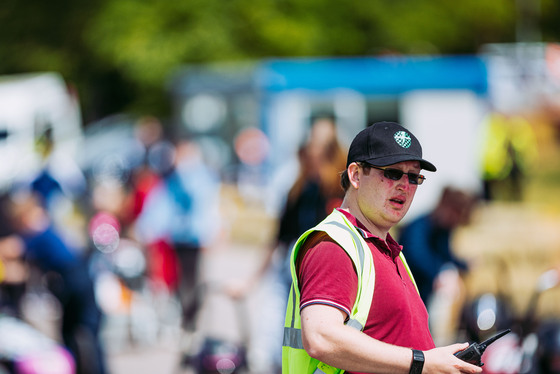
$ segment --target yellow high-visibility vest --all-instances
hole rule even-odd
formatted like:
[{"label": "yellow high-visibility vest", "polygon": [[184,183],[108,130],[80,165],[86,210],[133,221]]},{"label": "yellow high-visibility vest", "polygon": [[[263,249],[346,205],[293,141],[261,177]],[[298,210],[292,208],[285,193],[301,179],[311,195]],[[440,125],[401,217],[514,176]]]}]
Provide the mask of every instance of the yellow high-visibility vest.
[{"label": "yellow high-visibility vest", "polygon": [[[302,346],[301,319],[299,307],[300,303],[300,295],[296,269],[295,265],[298,253],[306,239],[312,232],[323,231],[328,235],[344,249],[352,260],[358,276],[358,287],[356,300],[352,308],[351,314],[346,324],[352,327],[362,331],[367,320],[373,296],[375,284],[375,269],[373,261],[373,256],[367,244],[362,236],[354,226],[343,214],[335,209],[331,214],[315,227],[302,234],[295,244],[291,254],[291,266],[292,282],[285,319],[284,336],[282,352],[282,374],[334,374],[343,373],[344,370],[332,367],[309,356]],[[415,287],[417,286],[401,251],[400,257]]]}]

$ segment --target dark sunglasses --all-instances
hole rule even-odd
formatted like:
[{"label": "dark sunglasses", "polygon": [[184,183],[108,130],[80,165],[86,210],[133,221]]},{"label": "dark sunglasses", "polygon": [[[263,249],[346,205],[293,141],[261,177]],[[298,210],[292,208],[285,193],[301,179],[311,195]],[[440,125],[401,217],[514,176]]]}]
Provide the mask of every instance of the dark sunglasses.
[{"label": "dark sunglasses", "polygon": [[401,170],[392,168],[384,168],[378,167],[368,164],[368,166],[375,169],[382,170],[384,177],[394,181],[397,181],[401,179],[403,175],[407,175],[409,183],[415,185],[421,185],[424,181],[426,179],[423,175],[414,173],[406,173]]}]

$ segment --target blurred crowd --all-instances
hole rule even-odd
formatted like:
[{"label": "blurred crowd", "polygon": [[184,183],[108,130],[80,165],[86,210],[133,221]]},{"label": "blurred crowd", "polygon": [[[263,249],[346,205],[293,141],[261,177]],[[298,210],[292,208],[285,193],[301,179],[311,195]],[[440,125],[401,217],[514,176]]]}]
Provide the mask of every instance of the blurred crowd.
[{"label": "blurred crowd", "polygon": [[[130,310],[135,294],[149,294],[152,304],[176,306],[179,326],[192,331],[200,300],[200,291],[197,284],[200,253],[220,235],[220,184],[218,175],[204,163],[198,144],[187,137],[170,139],[157,118],[141,118],[133,127],[136,163],[95,165],[91,170],[83,170],[69,154],[62,164],[55,156],[52,135],[48,130],[37,140],[36,149],[42,160],[41,168],[30,180],[18,181],[5,190],[0,200],[0,313],[26,321],[41,318],[41,305],[37,303],[32,309],[24,307],[30,295],[48,295],[50,310],[56,315],[50,337],[62,344],[72,356],[69,367],[79,373],[107,373],[106,350],[101,334],[103,326],[107,325],[107,315]],[[20,373],[24,354],[17,354],[15,363],[8,357],[1,357],[11,371]],[[164,310],[157,318],[168,318],[169,310]],[[150,334],[161,333],[156,326]],[[35,360],[31,351],[27,360]],[[153,320],[148,324],[158,326]]]}]

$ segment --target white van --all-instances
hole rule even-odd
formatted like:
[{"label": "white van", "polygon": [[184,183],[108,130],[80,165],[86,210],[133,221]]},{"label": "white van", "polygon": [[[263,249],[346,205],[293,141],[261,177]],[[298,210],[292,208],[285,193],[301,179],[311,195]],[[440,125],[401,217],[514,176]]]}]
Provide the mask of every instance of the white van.
[{"label": "white van", "polygon": [[[65,155],[56,159],[72,161],[81,141],[82,133],[82,123],[79,102],[76,95],[68,86],[62,77],[58,73],[42,73],[13,75],[0,77],[0,189],[6,189],[15,182],[30,180],[40,169],[43,165],[43,161],[37,151],[37,141],[48,132],[52,136],[53,148],[52,156]],[[61,164],[59,170],[65,170]]]}]

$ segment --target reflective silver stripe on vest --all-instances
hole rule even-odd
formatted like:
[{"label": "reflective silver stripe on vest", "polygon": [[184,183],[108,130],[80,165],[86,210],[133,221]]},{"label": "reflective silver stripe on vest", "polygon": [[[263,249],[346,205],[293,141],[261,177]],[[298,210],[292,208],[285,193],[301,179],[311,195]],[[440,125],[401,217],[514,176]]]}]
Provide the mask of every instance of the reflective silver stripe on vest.
[{"label": "reflective silver stripe on vest", "polygon": [[283,342],[283,346],[284,346],[297,349],[303,349],[302,336],[301,329],[291,328],[285,327],[284,330]]},{"label": "reflective silver stripe on vest", "polygon": [[362,325],[358,320],[354,319],[349,319],[347,323],[345,324],[348,326],[356,329],[360,331],[364,330]]},{"label": "reflective silver stripe on vest", "polygon": [[325,372],[318,368],[316,368],[316,370],[312,373],[315,374],[326,374]]},{"label": "reflective silver stripe on vest", "polygon": [[[290,327],[284,327],[283,342],[283,346],[298,349],[304,349],[302,341],[302,334],[301,329]],[[360,331],[364,328],[357,320],[351,319],[345,324],[348,326]]]},{"label": "reflective silver stripe on vest", "polygon": [[[303,349],[301,330],[294,327],[295,323],[295,319],[296,307],[295,302],[293,302],[292,311],[291,327],[284,327],[283,346],[298,349]],[[294,284],[292,283],[291,291],[292,293],[292,300],[296,299],[296,293]]]}]

